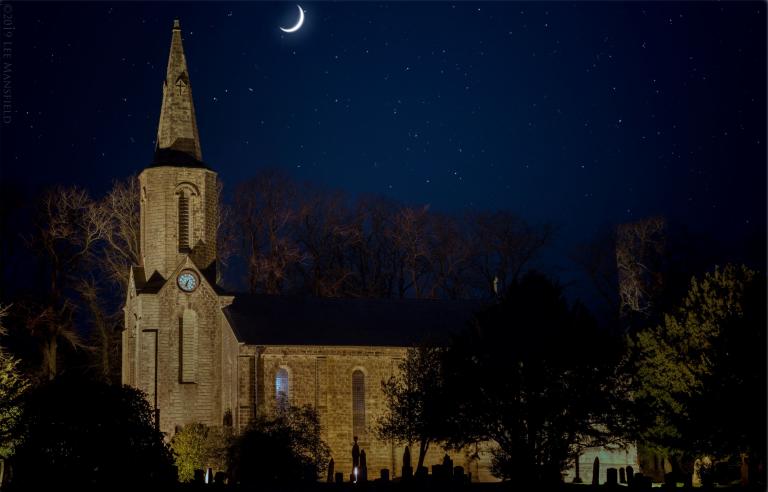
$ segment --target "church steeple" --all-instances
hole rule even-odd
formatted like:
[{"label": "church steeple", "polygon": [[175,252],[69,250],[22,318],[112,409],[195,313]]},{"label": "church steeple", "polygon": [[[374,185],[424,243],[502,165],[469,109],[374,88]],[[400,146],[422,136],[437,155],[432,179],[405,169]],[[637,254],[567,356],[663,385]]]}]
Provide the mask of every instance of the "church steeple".
[{"label": "church steeple", "polygon": [[203,166],[200,142],[196,120],[189,75],[182,43],[180,23],[178,19],[174,21],[170,51],[165,80],[163,86],[163,98],[157,136],[157,142],[155,152],[155,165],[172,165],[190,167],[196,167]]}]

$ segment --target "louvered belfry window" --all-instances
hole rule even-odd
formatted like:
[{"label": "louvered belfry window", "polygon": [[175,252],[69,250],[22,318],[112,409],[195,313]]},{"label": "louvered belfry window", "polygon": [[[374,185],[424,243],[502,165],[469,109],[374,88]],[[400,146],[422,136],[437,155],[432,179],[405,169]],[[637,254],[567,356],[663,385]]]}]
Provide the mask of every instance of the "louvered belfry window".
[{"label": "louvered belfry window", "polygon": [[179,214],[178,212],[179,220],[178,224],[179,230],[179,251],[188,251],[190,247],[189,235],[190,223],[189,198],[186,191],[182,191],[179,195],[178,203],[179,207]]},{"label": "louvered belfry window", "polygon": [[353,417],[352,422],[353,432],[353,436],[357,436],[361,440],[363,440],[366,432],[365,421],[365,374],[360,370],[355,370],[352,375],[352,401]]},{"label": "louvered belfry window", "polygon": [[289,375],[287,369],[283,368],[279,368],[276,374],[275,381],[275,396],[277,409],[283,411],[288,408],[289,400]]}]

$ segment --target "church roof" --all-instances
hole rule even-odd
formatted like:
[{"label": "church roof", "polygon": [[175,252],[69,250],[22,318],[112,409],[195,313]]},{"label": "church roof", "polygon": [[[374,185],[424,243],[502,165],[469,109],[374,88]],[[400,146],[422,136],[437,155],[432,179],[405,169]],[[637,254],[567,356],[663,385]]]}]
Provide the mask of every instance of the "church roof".
[{"label": "church roof", "polygon": [[466,327],[483,304],[478,301],[459,301],[396,299],[347,299],[268,295],[236,295],[232,304],[223,310],[239,341],[254,345],[319,345],[364,346],[411,346],[419,342],[446,343],[452,334]]},{"label": "church roof", "polygon": [[163,95],[154,160],[152,166],[208,167],[202,162],[202,156],[188,69],[183,47],[179,21],[175,19],[172,31],[171,44],[163,90]]}]

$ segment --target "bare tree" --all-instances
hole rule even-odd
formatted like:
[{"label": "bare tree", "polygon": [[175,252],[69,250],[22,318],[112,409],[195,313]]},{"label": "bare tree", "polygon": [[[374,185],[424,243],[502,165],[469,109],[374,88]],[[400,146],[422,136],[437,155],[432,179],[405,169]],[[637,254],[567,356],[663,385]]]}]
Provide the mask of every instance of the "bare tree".
[{"label": "bare tree", "polygon": [[433,213],[430,218],[429,253],[429,261],[431,273],[430,292],[429,297],[438,298],[461,299],[469,296],[468,270],[471,251],[469,239],[465,229],[456,218],[443,214]]},{"label": "bare tree", "polygon": [[570,257],[588,277],[595,289],[607,306],[610,313],[615,316],[619,311],[618,288],[618,276],[616,266],[616,242],[615,231],[612,227],[610,231],[604,231],[587,243],[579,245]]},{"label": "bare tree", "polygon": [[424,288],[422,280],[426,275],[429,269],[428,259],[429,255],[428,205],[420,208],[403,207],[399,209],[392,219],[393,223],[389,231],[391,235],[393,261],[397,282],[397,292],[400,298],[404,298],[412,288],[415,298],[422,298]]},{"label": "bare tree", "polygon": [[102,200],[97,204],[98,212],[92,215],[93,219],[102,222],[93,226],[101,231],[100,238],[104,243],[94,257],[95,263],[100,275],[104,276],[111,284],[119,289],[118,296],[121,301],[125,298],[130,270],[132,266],[141,264],[139,203],[140,197],[138,180],[134,175],[122,180],[115,180],[112,188]]},{"label": "bare tree", "polygon": [[56,187],[44,194],[37,216],[34,232],[26,241],[47,269],[49,276],[49,292],[55,302],[63,299],[63,292],[67,285],[104,233],[104,222],[100,217],[101,211],[84,190],[75,186],[73,187]]},{"label": "bare tree", "polygon": [[217,278],[217,283],[223,282],[225,270],[229,265],[232,258],[236,255],[237,249],[237,230],[234,211],[231,206],[224,201],[223,182],[218,179],[216,192],[217,196],[218,210],[216,232],[217,230],[217,266],[216,270]]},{"label": "bare tree", "polygon": [[653,309],[655,300],[661,290],[663,281],[661,261],[664,253],[666,238],[666,220],[662,217],[651,217],[637,221],[619,225],[616,231],[616,263],[617,267],[620,303],[620,310],[621,314],[636,313],[649,315]]},{"label": "bare tree", "polygon": [[302,272],[306,289],[314,295],[325,297],[339,297],[350,293],[351,278],[354,274],[350,265],[350,253],[352,245],[360,239],[349,215],[344,195],[338,192],[330,193],[305,185],[302,195],[302,202],[299,208],[296,230],[297,241],[305,253],[307,261],[298,265]]},{"label": "bare tree", "polygon": [[60,306],[56,307],[49,305],[47,306],[32,302],[25,303],[21,307],[28,332],[37,343],[41,357],[41,364],[40,373],[43,379],[52,380],[59,372],[58,358],[60,341],[75,349],[87,348],[75,330],[73,322],[74,306],[69,300],[65,300]]},{"label": "bare tree", "polygon": [[75,305],[68,296],[68,292],[76,285],[78,276],[87,265],[88,261],[104,232],[105,223],[100,209],[82,188],[74,187],[56,187],[45,193],[41,200],[32,236],[27,239],[27,243],[40,260],[41,270],[48,275],[46,298],[43,302],[29,302],[24,305],[26,327],[39,346],[42,363],[41,372],[45,378],[52,379],[58,372],[58,356],[59,342],[64,341],[74,348],[86,347],[74,327]]},{"label": "bare tree", "polygon": [[476,274],[482,282],[482,289],[490,295],[505,290],[510,283],[519,278],[521,274],[530,263],[553,238],[554,228],[548,224],[537,226],[531,225],[519,217],[507,211],[473,213],[468,218],[472,232],[472,244],[473,266]]},{"label": "bare tree", "polygon": [[277,294],[283,292],[292,269],[298,264],[304,261],[304,256],[291,234],[298,216],[296,207],[297,187],[292,180],[277,170],[266,170],[237,188],[235,195],[235,207],[236,219],[242,239],[242,250],[248,266],[248,282],[250,291]]},{"label": "bare tree", "polygon": [[104,381],[116,383],[120,382],[120,331],[122,327],[122,311],[118,309],[111,309],[100,294],[100,286],[93,277],[80,279],[75,286],[85,309],[89,316],[91,323],[91,334],[92,352],[94,356],[93,368]]},{"label": "bare tree", "polygon": [[393,222],[392,218],[398,209],[394,203],[381,197],[369,197],[358,199],[352,219],[353,239],[350,243],[352,248],[351,255],[351,267],[354,272],[357,285],[356,296],[388,298],[393,295],[395,284],[395,276],[390,228]]}]

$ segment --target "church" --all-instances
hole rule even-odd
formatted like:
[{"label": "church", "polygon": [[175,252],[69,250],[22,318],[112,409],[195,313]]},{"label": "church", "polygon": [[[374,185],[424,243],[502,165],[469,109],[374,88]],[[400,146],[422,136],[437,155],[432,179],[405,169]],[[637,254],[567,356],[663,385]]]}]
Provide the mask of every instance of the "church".
[{"label": "church", "polygon": [[[478,303],[423,300],[331,299],[225,293],[216,283],[218,206],[217,173],[203,160],[180,24],[175,20],[163,92],[154,161],[139,174],[140,200],[140,247],[142,263],[131,268],[125,308],[125,327],[122,337],[122,382],[145,390],[162,432],[170,437],[178,428],[196,421],[211,426],[231,425],[237,430],[243,430],[258,410],[267,410],[281,404],[312,405],[319,413],[324,439],[330,446],[336,469],[348,476],[352,469],[351,451],[354,436],[366,453],[370,478],[375,478],[386,467],[395,478],[402,468],[403,447],[377,440],[372,428],[385,407],[380,383],[395,374],[409,346],[428,336],[433,339],[463,328]],[[463,466],[476,479],[492,479],[488,471],[489,457],[478,460],[461,454],[452,456],[456,465]],[[444,453],[433,445],[424,465],[440,464]]]},{"label": "church", "polygon": [[[180,24],[175,20],[164,84],[154,161],[139,174],[141,264],[131,268],[125,308],[125,323],[122,338],[122,381],[145,391],[161,431],[170,438],[182,426],[197,422],[212,426],[231,426],[237,431],[244,429],[257,411],[274,409],[278,405],[312,405],[319,414],[323,438],[330,447],[336,470],[347,476],[352,472],[351,450],[355,436],[366,453],[370,479],[378,477],[379,470],[386,468],[396,478],[402,468],[403,446],[378,440],[372,428],[386,407],[380,383],[396,374],[408,348],[427,337],[439,340],[465,327],[480,304],[470,301],[341,299],[227,293],[216,284],[218,208],[217,172],[203,160]],[[450,454],[455,464],[471,474],[472,480],[495,480],[489,471],[490,453],[481,448]],[[637,462],[636,454],[621,453],[602,460],[603,466],[622,466]],[[580,461],[581,477],[590,481],[593,455],[585,454]],[[433,445],[425,460],[426,467],[442,462],[443,450]]]}]

